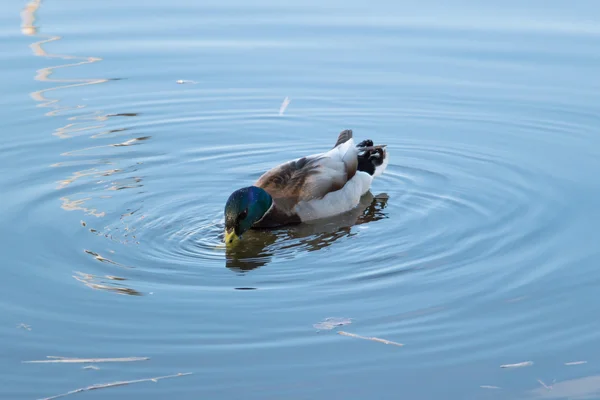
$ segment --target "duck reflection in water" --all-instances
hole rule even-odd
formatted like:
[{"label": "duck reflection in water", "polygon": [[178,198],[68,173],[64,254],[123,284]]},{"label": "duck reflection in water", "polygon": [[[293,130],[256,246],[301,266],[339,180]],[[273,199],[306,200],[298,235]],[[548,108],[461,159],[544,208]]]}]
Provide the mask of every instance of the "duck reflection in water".
[{"label": "duck reflection in water", "polygon": [[384,193],[374,196],[368,191],[361,199],[357,207],[345,213],[338,216],[309,223],[305,223],[274,230],[263,229],[247,231],[244,237],[244,245],[226,248],[226,267],[237,272],[249,271],[268,264],[274,255],[285,254],[289,255],[295,251],[315,251],[330,246],[337,240],[341,238],[354,235],[351,230],[353,226],[372,222],[387,218],[386,214],[383,210],[387,207],[388,196]]}]

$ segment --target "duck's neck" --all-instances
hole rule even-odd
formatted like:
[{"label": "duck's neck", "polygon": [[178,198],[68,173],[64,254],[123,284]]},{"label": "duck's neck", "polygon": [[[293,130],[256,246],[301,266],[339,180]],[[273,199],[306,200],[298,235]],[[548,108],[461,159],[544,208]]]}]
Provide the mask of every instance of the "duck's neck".
[{"label": "duck's neck", "polygon": [[269,200],[268,201],[269,206],[263,215],[259,220],[254,223],[254,227],[260,224],[266,217],[267,219],[269,215],[275,208],[275,202],[273,198],[265,191],[264,192],[267,197],[265,197],[265,201]]},{"label": "duck's neck", "polygon": [[301,222],[300,218],[296,214],[285,212],[286,208],[281,205],[276,199],[272,199],[272,203],[268,210],[259,221],[257,221],[252,227],[259,228],[272,228],[285,225],[292,224],[296,224]]}]

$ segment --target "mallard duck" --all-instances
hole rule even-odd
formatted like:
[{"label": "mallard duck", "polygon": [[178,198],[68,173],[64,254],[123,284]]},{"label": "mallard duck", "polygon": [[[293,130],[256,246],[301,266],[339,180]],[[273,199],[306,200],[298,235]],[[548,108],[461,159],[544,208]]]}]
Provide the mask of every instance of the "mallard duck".
[{"label": "mallard duck", "polygon": [[254,228],[271,228],[329,217],[347,212],[358,205],[361,197],[369,190],[373,179],[383,173],[389,161],[386,145],[374,145],[372,140],[364,140],[355,146],[352,130],[344,130],[339,135],[333,148],[325,152],[299,158],[279,165],[266,172],[251,186],[238,189],[229,196],[224,209],[225,223],[225,231],[224,240],[226,244],[233,244],[248,230]]}]

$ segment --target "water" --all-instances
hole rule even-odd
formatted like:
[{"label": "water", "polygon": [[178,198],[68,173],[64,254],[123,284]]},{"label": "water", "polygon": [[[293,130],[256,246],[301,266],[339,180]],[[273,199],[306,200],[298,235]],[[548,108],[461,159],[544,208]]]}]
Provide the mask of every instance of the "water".
[{"label": "water", "polygon": [[[39,399],[95,384],[192,372],[187,376],[75,394],[80,398],[209,399],[366,399],[469,399],[600,398],[600,324],[597,317],[600,251],[597,242],[600,154],[599,5],[592,1],[507,1],[497,5],[468,2],[302,2],[286,5],[270,0],[256,2],[134,1],[113,2],[5,2],[0,19],[0,63],[2,139],[0,230],[3,257],[0,299],[2,399]],[[223,204],[233,190],[251,183],[265,170],[285,160],[331,148],[339,131],[350,127],[358,138],[388,144],[391,164],[356,211],[324,223],[246,235],[244,249],[228,253],[221,247]],[[86,364],[28,364],[48,357],[150,357],[147,361],[93,364],[100,369],[82,369]],[[402,347],[341,335],[339,331],[401,343]],[[278,111],[286,96],[291,102],[281,116]],[[499,367],[529,361],[534,364],[518,368]]]}]

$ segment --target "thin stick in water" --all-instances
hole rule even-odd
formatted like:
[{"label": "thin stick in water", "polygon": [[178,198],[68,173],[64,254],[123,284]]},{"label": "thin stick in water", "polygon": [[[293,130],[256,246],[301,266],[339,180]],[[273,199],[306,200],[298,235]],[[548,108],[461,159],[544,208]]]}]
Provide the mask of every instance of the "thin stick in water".
[{"label": "thin stick in water", "polygon": [[283,114],[290,103],[291,102],[289,98],[290,97],[285,97],[285,98],[282,103],[280,107],[279,114],[279,115],[283,115]]},{"label": "thin stick in water", "polygon": [[568,362],[564,363],[564,365],[569,366],[571,366],[585,364],[588,362],[586,361],[575,361],[573,362]]},{"label": "thin stick in water", "polygon": [[549,390],[552,390],[552,386],[549,386],[544,383],[541,379],[537,379],[538,382],[545,388]]},{"label": "thin stick in water", "polygon": [[514,368],[525,367],[533,365],[533,362],[531,361],[525,361],[527,362],[523,362],[514,364],[508,364],[502,365],[499,367],[504,368]]},{"label": "thin stick in water", "polygon": [[111,383],[101,384],[97,384],[83,388],[76,389],[65,393],[49,397],[44,398],[38,400],[51,400],[82,392],[113,387],[121,386],[138,383],[147,382],[157,382],[158,380],[189,375],[192,375],[191,371],[186,373],[180,373],[173,375],[164,376],[134,380],[126,381],[119,381]]},{"label": "thin stick in water", "polygon": [[345,336],[347,336],[360,339],[373,341],[391,345],[399,346],[403,346],[403,344],[375,337],[367,337],[343,331],[338,331],[338,334]]},{"label": "thin stick in water", "polygon": [[22,361],[22,363],[89,363],[112,362],[129,362],[149,360],[149,357],[135,357],[113,358],[73,358],[54,356],[47,356],[48,360],[42,360]]}]

